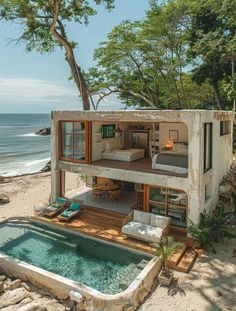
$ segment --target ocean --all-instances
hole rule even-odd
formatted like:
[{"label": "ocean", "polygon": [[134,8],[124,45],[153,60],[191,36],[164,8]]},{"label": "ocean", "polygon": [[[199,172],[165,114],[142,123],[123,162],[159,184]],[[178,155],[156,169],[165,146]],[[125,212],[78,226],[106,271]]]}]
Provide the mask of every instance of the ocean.
[{"label": "ocean", "polygon": [[41,136],[34,134],[34,132],[44,127],[50,126],[50,114],[0,114],[0,176],[16,176],[24,174],[38,172],[45,166],[50,159],[50,136]]}]

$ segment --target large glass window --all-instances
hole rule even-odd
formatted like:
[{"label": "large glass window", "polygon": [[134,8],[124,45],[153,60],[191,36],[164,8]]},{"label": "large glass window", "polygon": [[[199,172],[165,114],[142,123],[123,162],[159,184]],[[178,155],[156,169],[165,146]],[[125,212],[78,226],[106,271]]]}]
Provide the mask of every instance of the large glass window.
[{"label": "large glass window", "polygon": [[187,210],[187,196],[185,192],[180,190],[174,190],[166,188],[162,188],[150,187],[149,194],[149,210],[154,213],[165,216],[168,216],[172,218],[172,225],[181,227],[186,228]]},{"label": "large glass window", "polygon": [[81,162],[86,162],[87,160],[87,124],[84,122],[74,122],[62,121],[61,124],[61,158],[64,159],[68,159]]},{"label": "large glass window", "polygon": [[206,172],[212,168],[212,123],[205,123],[204,126],[204,172]]}]

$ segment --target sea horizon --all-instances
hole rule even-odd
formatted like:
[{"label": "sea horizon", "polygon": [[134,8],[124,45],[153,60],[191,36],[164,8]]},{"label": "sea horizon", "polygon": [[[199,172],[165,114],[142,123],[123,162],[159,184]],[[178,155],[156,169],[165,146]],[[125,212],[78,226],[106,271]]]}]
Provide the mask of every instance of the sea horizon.
[{"label": "sea horizon", "polygon": [[41,128],[50,126],[50,113],[0,113],[0,176],[10,177],[39,172],[50,160],[50,136],[44,136],[36,135],[35,132]]}]

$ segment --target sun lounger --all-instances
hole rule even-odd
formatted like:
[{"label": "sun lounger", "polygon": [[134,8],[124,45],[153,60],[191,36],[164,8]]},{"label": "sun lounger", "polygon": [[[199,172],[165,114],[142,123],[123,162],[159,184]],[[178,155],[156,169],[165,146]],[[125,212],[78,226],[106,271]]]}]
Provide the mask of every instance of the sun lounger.
[{"label": "sun lounger", "polygon": [[71,220],[77,216],[82,212],[82,202],[78,203],[79,202],[72,202],[68,208],[67,208],[58,216],[59,220],[63,221],[67,221],[67,222]]},{"label": "sun lounger", "polygon": [[55,217],[61,213],[68,207],[70,203],[67,199],[59,197],[55,199],[55,200],[51,205],[47,207],[43,210],[42,215],[48,217],[52,218]]}]

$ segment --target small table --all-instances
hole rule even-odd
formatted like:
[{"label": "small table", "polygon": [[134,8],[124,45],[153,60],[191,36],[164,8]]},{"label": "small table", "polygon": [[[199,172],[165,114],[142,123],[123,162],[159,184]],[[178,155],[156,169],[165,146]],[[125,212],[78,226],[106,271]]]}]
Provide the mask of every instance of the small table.
[{"label": "small table", "polygon": [[114,191],[119,189],[119,185],[117,184],[106,182],[108,183],[103,183],[95,184],[93,187],[93,189],[103,191],[105,192],[110,191]]}]

